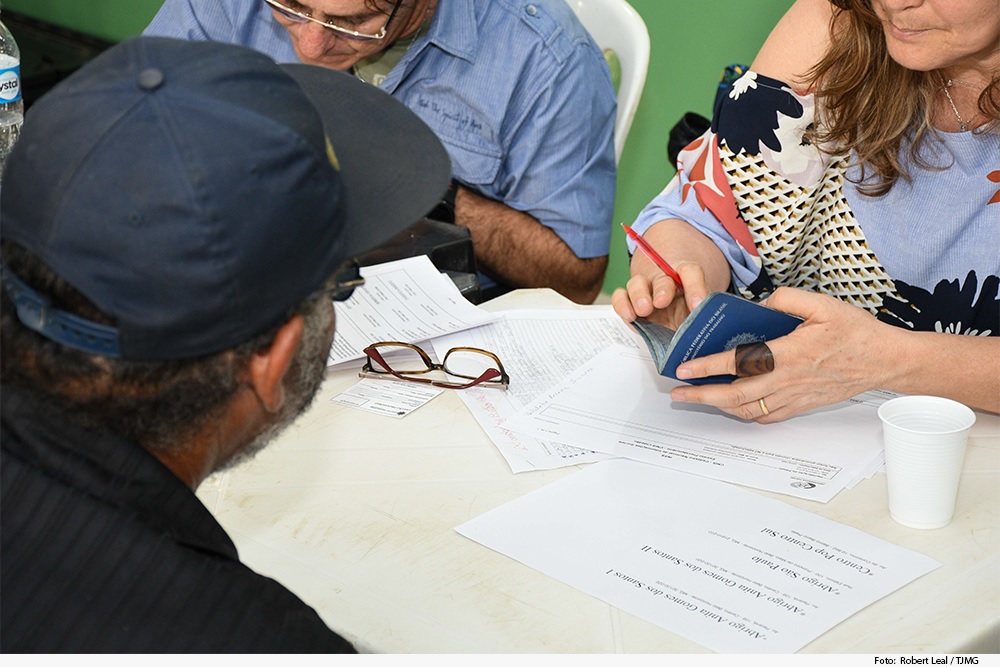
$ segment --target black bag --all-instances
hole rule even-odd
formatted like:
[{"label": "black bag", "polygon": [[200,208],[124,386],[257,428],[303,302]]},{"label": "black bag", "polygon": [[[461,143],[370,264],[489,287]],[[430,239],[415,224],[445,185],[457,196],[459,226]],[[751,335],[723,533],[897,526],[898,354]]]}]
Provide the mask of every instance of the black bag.
[{"label": "black bag", "polygon": [[377,248],[357,258],[359,266],[367,266],[426,254],[437,269],[448,274],[466,299],[475,304],[480,303],[482,299],[471,235],[467,228],[425,217]]},{"label": "black bag", "polygon": [[[668,134],[667,153],[671,165],[676,166],[679,153],[689,144],[707,131],[711,126],[711,121],[703,116],[694,112],[687,112],[682,117],[671,129]],[[733,83],[749,69],[747,65],[731,64],[724,69],[717,87],[713,105],[713,115],[717,114],[725,96],[731,88]]]}]

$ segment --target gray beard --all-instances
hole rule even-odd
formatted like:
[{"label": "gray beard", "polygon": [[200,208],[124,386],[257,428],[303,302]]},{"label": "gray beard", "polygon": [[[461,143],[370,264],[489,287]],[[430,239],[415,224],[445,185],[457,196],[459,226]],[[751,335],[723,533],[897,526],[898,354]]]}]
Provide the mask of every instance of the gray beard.
[{"label": "gray beard", "polygon": [[326,307],[326,302],[321,302],[304,314],[305,324],[299,348],[289,367],[285,377],[285,389],[286,401],[280,413],[276,415],[274,421],[263,429],[251,442],[227,459],[215,472],[225,471],[250,460],[268,445],[311,405],[325,377],[326,363],[331,343],[329,334],[333,309]]}]

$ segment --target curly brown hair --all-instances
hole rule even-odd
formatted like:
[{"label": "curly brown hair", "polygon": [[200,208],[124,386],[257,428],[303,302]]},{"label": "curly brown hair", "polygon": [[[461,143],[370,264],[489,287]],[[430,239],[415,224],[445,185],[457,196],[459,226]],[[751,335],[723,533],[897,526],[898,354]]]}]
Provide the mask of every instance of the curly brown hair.
[{"label": "curly brown hair", "polygon": [[[933,130],[931,119],[934,98],[942,88],[943,76],[939,71],[924,72],[907,69],[895,62],[889,55],[881,21],[872,8],[870,0],[830,0],[835,7],[831,28],[832,38],[830,47],[824,57],[808,74],[810,86],[815,92],[817,111],[815,126],[806,132],[806,138],[816,145],[834,147],[837,154],[854,152],[861,167],[860,181],[866,182],[858,189],[868,195],[879,196],[888,192],[899,178],[910,179],[901,157],[901,149],[905,139],[910,142],[908,153],[909,163],[926,168],[931,167],[921,157],[921,146]],[[978,98],[979,111],[991,120],[976,131],[990,131],[1000,120],[1000,76],[995,76]]]}]

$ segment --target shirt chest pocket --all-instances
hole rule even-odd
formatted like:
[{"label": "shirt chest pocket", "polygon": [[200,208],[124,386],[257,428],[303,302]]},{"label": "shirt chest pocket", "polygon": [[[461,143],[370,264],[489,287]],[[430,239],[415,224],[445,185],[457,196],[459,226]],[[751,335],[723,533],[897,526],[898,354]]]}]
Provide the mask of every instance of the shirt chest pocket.
[{"label": "shirt chest pocket", "polygon": [[453,176],[460,181],[475,186],[490,186],[497,182],[504,154],[498,135],[497,128],[499,120],[492,117],[474,104],[455,98],[455,92],[428,90],[429,82],[418,88],[410,91],[405,102],[435,133],[444,145],[451,159]]}]

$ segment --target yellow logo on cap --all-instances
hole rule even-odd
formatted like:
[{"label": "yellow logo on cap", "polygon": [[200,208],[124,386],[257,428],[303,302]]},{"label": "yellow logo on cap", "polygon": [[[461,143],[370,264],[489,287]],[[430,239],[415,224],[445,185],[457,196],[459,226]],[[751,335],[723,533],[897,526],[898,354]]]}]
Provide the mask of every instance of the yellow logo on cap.
[{"label": "yellow logo on cap", "polygon": [[326,146],[327,156],[330,162],[335,169],[339,171],[340,167],[339,162],[329,137],[325,137],[326,142]]}]

